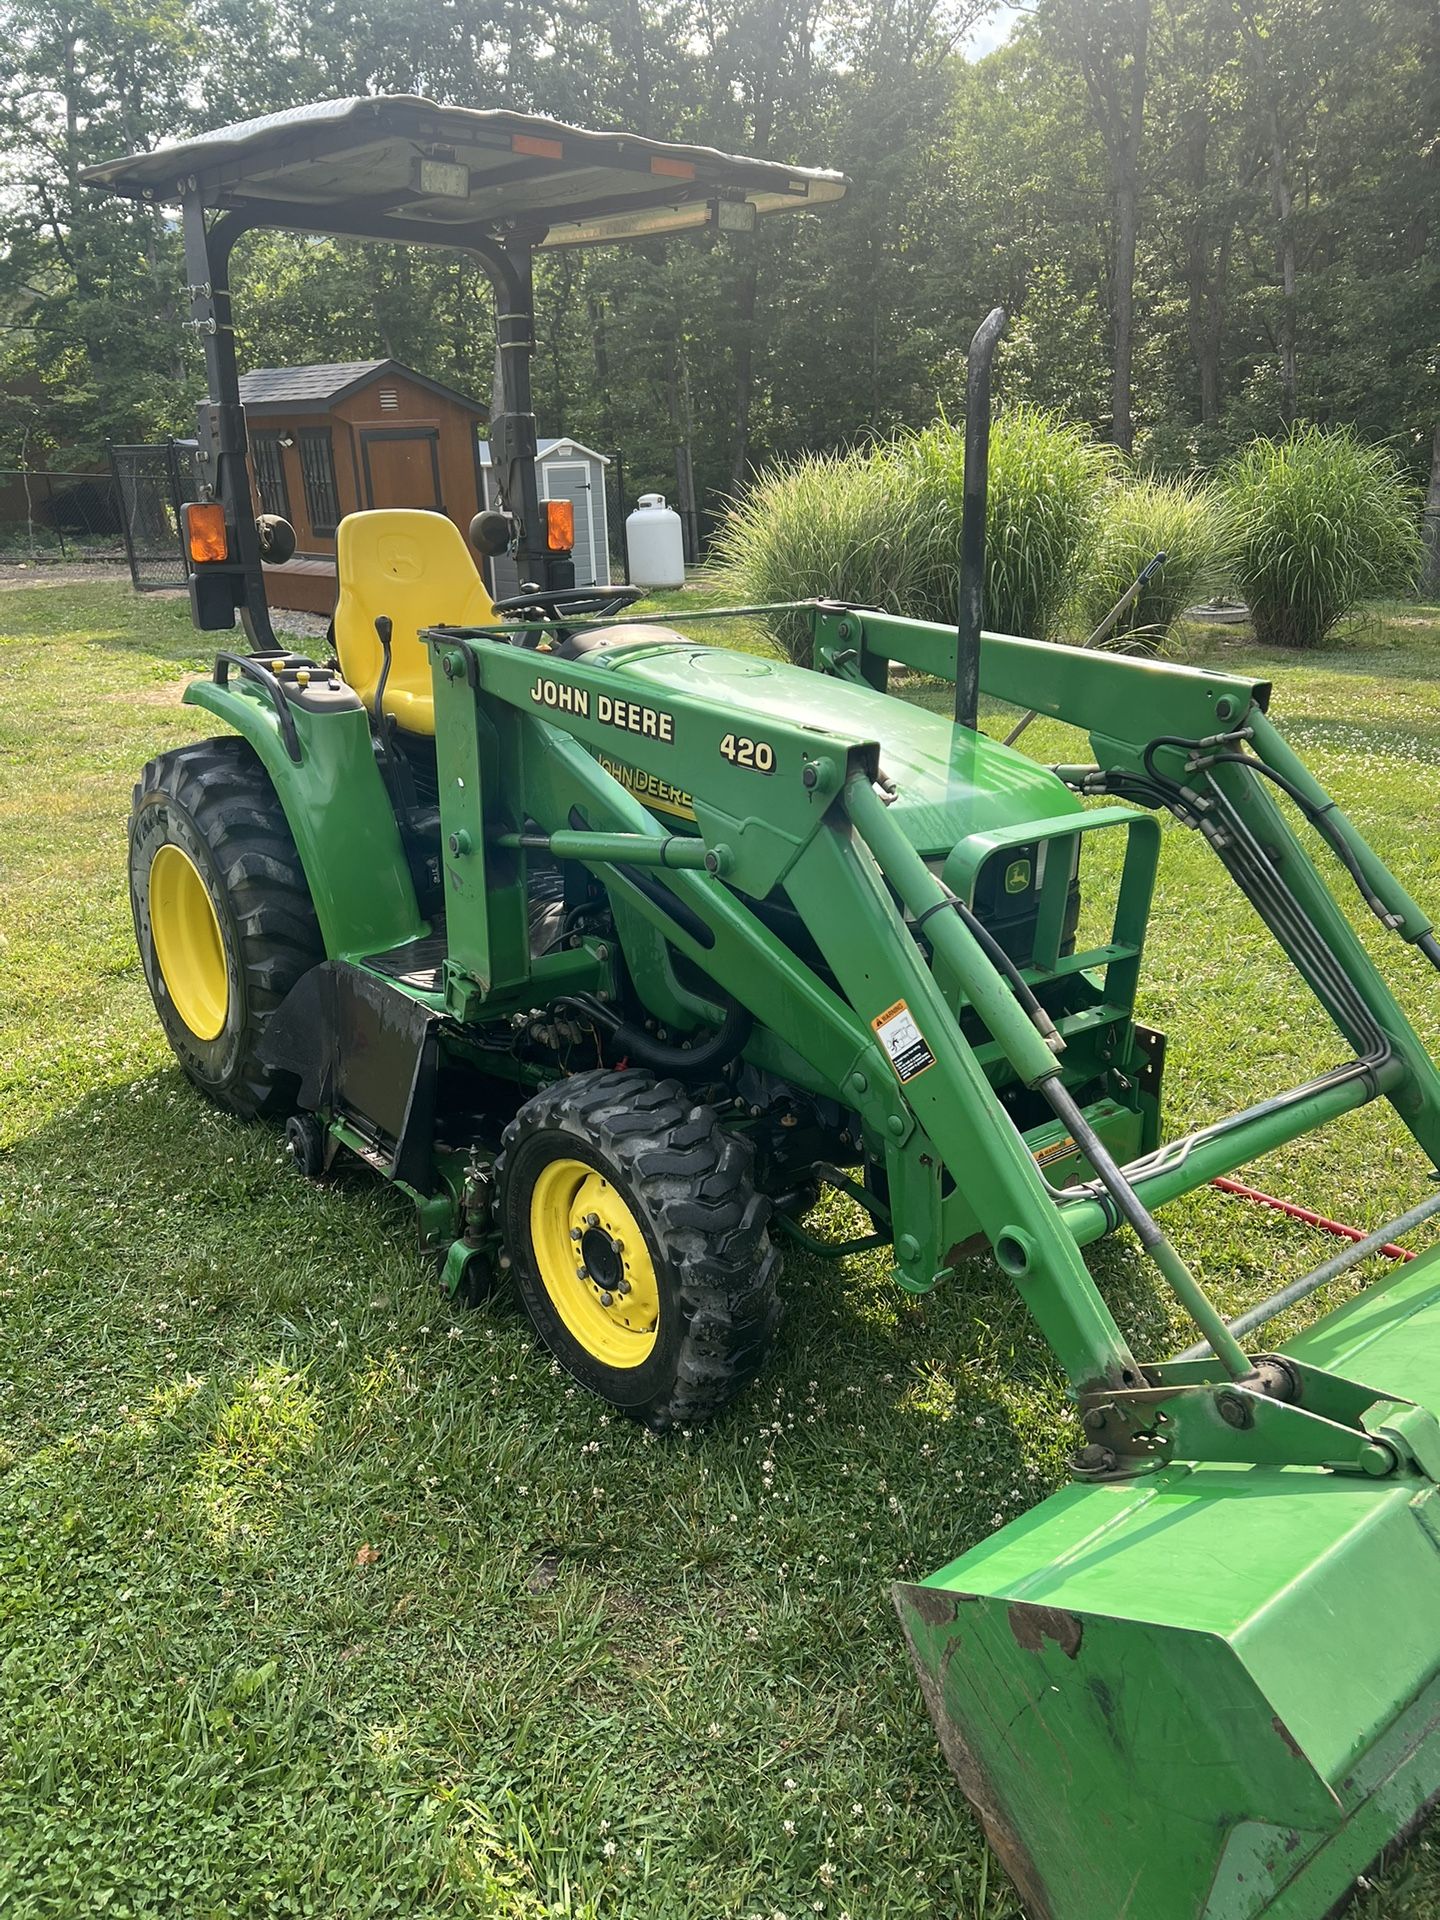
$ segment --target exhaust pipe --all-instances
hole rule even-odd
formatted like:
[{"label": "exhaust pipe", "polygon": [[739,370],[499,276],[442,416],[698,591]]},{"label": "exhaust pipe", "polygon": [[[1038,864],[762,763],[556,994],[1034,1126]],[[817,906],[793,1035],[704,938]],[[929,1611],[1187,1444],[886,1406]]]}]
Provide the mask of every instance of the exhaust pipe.
[{"label": "exhaust pipe", "polygon": [[954,714],[955,722],[975,732],[978,715],[980,639],[982,627],[989,447],[991,374],[996,347],[1008,319],[1004,309],[997,307],[991,311],[973,336],[968,357],[967,402]]}]

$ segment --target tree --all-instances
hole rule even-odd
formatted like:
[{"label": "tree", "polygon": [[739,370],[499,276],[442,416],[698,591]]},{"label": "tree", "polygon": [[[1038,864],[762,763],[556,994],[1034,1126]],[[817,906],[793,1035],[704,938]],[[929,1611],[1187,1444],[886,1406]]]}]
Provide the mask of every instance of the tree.
[{"label": "tree", "polygon": [[[200,386],[173,213],[89,194],[78,179],[85,163],[310,98],[389,89],[522,109],[846,170],[852,190],[825,218],[765,221],[752,238],[719,236],[537,259],[539,424],[623,453],[629,481],[673,494],[683,473],[699,517],[773,455],[853,444],[960,408],[966,344],[978,319],[999,300],[1013,316],[999,365],[1000,395],[1062,407],[1166,470],[1211,465],[1247,435],[1300,420],[1350,424],[1398,450],[1440,514],[1440,12],[1425,0],[1034,0],[1006,46],[972,66],[955,49],[981,0],[701,0],[544,0],[351,0],[152,0],[139,12],[112,0],[0,0],[0,30],[14,55],[0,82],[0,459],[91,461],[106,439],[187,430]],[[238,346],[247,365],[391,354],[483,398],[491,381],[490,289],[473,258],[259,234],[236,254]]]},{"label": "tree", "polygon": [[0,142],[8,191],[0,201],[0,320],[0,379],[8,386],[28,386],[36,397],[30,436],[32,455],[64,447],[92,457],[108,437],[149,432],[169,420],[175,391],[192,380],[196,357],[185,341],[179,243],[160,209],[101,198],[84,188],[79,175],[87,162],[152,144],[183,115],[188,67],[198,48],[195,20],[179,0],[158,0],[142,14],[111,0],[21,0],[1,21],[14,61],[0,87]]},{"label": "tree", "polygon": [[1108,299],[1112,339],[1110,438],[1127,452],[1133,444],[1132,400],[1135,278],[1140,216],[1141,166],[1153,0],[1048,0],[1039,17],[1042,33],[1049,36],[1082,80],[1094,123],[1107,157],[1110,226]]}]

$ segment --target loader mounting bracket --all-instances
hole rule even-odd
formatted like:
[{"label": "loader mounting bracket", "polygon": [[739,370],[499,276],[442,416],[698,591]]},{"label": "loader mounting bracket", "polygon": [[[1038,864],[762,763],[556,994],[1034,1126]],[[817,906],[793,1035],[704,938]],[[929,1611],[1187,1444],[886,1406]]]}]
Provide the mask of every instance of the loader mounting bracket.
[{"label": "loader mounting bracket", "polygon": [[1106,1388],[1082,1394],[1078,1405],[1087,1441],[1071,1464],[1077,1479],[1124,1477],[1180,1461],[1312,1467],[1382,1479],[1403,1472],[1440,1483],[1440,1422],[1428,1410],[1282,1354],[1254,1356],[1252,1375],[1233,1380],[1215,1359],[1163,1363],[1144,1367],[1145,1386],[1117,1390]]}]

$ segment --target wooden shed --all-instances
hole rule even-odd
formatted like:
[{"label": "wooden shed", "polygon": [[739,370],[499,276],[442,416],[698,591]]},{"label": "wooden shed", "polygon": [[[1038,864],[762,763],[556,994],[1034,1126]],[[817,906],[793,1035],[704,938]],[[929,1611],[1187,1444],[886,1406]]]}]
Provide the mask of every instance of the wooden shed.
[{"label": "wooden shed", "polygon": [[240,377],[239,387],[247,424],[252,481],[259,511],[282,514],[296,528],[297,554],[285,567],[265,567],[267,595],[272,605],[330,615],[336,600],[335,530],[343,514],[372,508],[411,507],[443,512],[465,533],[483,498],[478,429],[488,410],[466,396],[390,359],[255,370]]}]

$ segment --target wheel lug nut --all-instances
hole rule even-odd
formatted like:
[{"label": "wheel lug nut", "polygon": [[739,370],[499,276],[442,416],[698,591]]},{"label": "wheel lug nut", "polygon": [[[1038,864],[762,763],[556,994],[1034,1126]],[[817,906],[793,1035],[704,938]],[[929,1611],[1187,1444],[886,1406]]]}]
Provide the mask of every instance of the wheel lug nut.
[{"label": "wheel lug nut", "polygon": [[570,1230],[570,1236],[573,1241],[579,1241],[582,1237],[582,1229],[573,1226]]},{"label": "wheel lug nut", "polygon": [[602,1291],[599,1296],[602,1307],[608,1308],[613,1305],[613,1295],[608,1291]]},{"label": "wheel lug nut", "polygon": [[585,1226],[592,1228],[599,1226],[599,1218],[598,1214],[592,1212],[585,1216]]},{"label": "wheel lug nut", "polygon": [[626,1279],[621,1279],[617,1284],[617,1290],[621,1296],[628,1296],[631,1291],[631,1283]]}]

